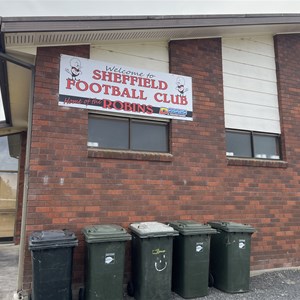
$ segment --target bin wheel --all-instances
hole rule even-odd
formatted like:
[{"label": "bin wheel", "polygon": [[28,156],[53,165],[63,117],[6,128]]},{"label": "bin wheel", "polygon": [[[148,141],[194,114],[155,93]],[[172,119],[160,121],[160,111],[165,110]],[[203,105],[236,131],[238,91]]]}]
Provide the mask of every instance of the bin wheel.
[{"label": "bin wheel", "polygon": [[213,273],[209,273],[209,282],[208,286],[211,287],[215,286],[214,285],[214,278],[212,274]]},{"label": "bin wheel", "polygon": [[84,300],[84,290],[85,289],[81,288],[79,290],[79,298],[77,299],[81,300]]},{"label": "bin wheel", "polygon": [[130,282],[132,281],[128,282],[127,287],[127,292],[130,297],[133,297],[134,295],[134,286],[132,282]]}]

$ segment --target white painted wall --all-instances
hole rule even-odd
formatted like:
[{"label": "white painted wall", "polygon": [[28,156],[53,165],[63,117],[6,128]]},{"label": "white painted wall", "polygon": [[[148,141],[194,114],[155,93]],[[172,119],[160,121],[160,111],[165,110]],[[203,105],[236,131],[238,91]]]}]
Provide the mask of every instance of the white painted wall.
[{"label": "white painted wall", "polygon": [[123,44],[113,43],[109,44],[105,43],[101,44],[102,45],[91,46],[90,59],[108,62],[137,68],[169,73],[168,42],[133,42],[131,43],[121,43]]},{"label": "white painted wall", "polygon": [[274,133],[280,133],[280,122],[278,104],[277,87],[275,58],[273,40],[273,36],[258,36],[256,37],[232,38],[226,38],[222,39],[223,70],[224,90],[225,126],[229,128],[249,130]]},{"label": "white painted wall", "polygon": [[0,8],[1,6],[0,16],[4,17],[11,16],[15,17],[18,16],[117,16],[126,15],[130,16],[135,15],[186,15],[209,14],[245,14],[268,13],[300,13],[300,0],[192,0],[138,0],[134,1],[120,0],[9,0],[0,0]]}]

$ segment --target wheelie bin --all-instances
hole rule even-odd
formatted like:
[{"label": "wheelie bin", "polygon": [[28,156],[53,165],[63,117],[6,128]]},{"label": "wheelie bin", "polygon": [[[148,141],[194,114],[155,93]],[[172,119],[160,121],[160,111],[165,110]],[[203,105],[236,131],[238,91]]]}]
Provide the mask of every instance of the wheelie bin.
[{"label": "wheelie bin", "polygon": [[173,254],[172,290],[184,298],[194,298],[206,296],[208,292],[209,264],[210,246],[210,239],[211,235],[216,233],[216,230],[207,224],[203,224],[190,220],[184,221],[179,221],[170,222],[169,225],[179,232],[179,236],[174,237]]},{"label": "wheelie bin", "polygon": [[29,249],[31,250],[32,264],[32,287],[31,300],[52,300],[54,299],[67,300],[72,300],[72,278],[73,256],[73,248],[79,244],[73,232],[66,230],[46,230],[44,231],[36,231],[31,234],[29,240]]},{"label": "wheelie bin", "polygon": [[96,299],[105,300],[123,300],[123,281],[124,277],[125,249],[126,241],[131,240],[131,236],[122,226],[111,224],[104,224],[102,225],[96,225],[88,226],[83,229],[83,233],[85,237],[86,246],[85,267],[85,287],[82,292],[83,296],[85,300],[92,300]]},{"label": "wheelie bin", "polygon": [[129,294],[134,295],[136,300],[167,300],[171,298],[172,257],[173,241],[174,236],[178,235],[178,232],[171,227],[165,224],[157,222],[143,222],[139,223],[134,223],[129,226],[132,233],[132,281],[128,287]]},{"label": "wheelie bin", "polygon": [[228,293],[240,293],[249,291],[250,271],[251,235],[256,231],[251,225],[232,222],[216,221],[207,223],[217,230],[218,234],[212,236],[211,241],[210,271],[213,277],[214,287]]}]

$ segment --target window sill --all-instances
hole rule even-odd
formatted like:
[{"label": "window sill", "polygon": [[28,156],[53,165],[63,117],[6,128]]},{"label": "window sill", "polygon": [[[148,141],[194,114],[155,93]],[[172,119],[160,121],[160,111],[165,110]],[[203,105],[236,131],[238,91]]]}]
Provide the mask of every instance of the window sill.
[{"label": "window sill", "polygon": [[227,157],[227,165],[232,166],[241,166],[260,167],[279,168],[286,168],[288,167],[288,163],[286,161],[278,160],[270,160],[258,159],[252,158],[254,159],[240,158],[231,158]]},{"label": "window sill", "polygon": [[88,148],[88,157],[95,158],[116,159],[137,160],[157,161],[166,162],[171,162],[173,159],[173,155],[168,153],[145,152],[139,152],[116,150],[105,150],[92,148]]}]

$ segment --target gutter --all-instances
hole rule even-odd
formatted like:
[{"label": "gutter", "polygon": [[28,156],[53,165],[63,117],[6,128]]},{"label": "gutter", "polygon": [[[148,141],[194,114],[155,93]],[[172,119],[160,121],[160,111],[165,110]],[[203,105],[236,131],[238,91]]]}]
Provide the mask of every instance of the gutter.
[{"label": "gutter", "polygon": [[30,163],[29,165],[30,157],[31,140],[32,132],[32,124],[33,102],[34,89],[35,71],[35,66],[31,64],[31,85],[29,98],[28,115],[28,124],[26,146],[26,151],[24,173],[23,200],[22,201],[22,216],[21,223],[20,240],[19,257],[18,272],[17,291],[19,295],[22,295],[24,272],[25,248],[26,242],[26,229],[27,213],[28,191],[29,175],[29,171]]},{"label": "gutter", "polygon": [[[30,151],[32,130],[32,120],[33,100],[34,88],[35,70],[35,66],[26,62],[20,60],[4,53],[4,49],[1,47],[0,58],[1,62],[5,63],[8,61],[17,65],[25,68],[31,70],[31,86],[29,98],[28,117],[27,139],[26,142],[26,151],[24,173],[24,185],[23,189],[22,210],[21,229],[20,238],[19,253],[18,276],[17,287],[18,299],[23,299],[22,293],[24,272],[25,244],[26,246],[26,227],[28,194],[29,172]],[[8,92],[8,85],[7,87],[6,87]],[[7,98],[9,104],[9,99]],[[6,80],[7,83],[7,77]]]},{"label": "gutter", "polygon": [[300,14],[235,14],[231,15],[196,15],[174,16],[127,16],[83,17],[6,17],[2,18],[2,33],[40,32],[93,31],[120,30],[158,29],[163,29],[170,28],[174,29],[195,28],[236,26],[267,25],[277,25],[300,24]]}]

